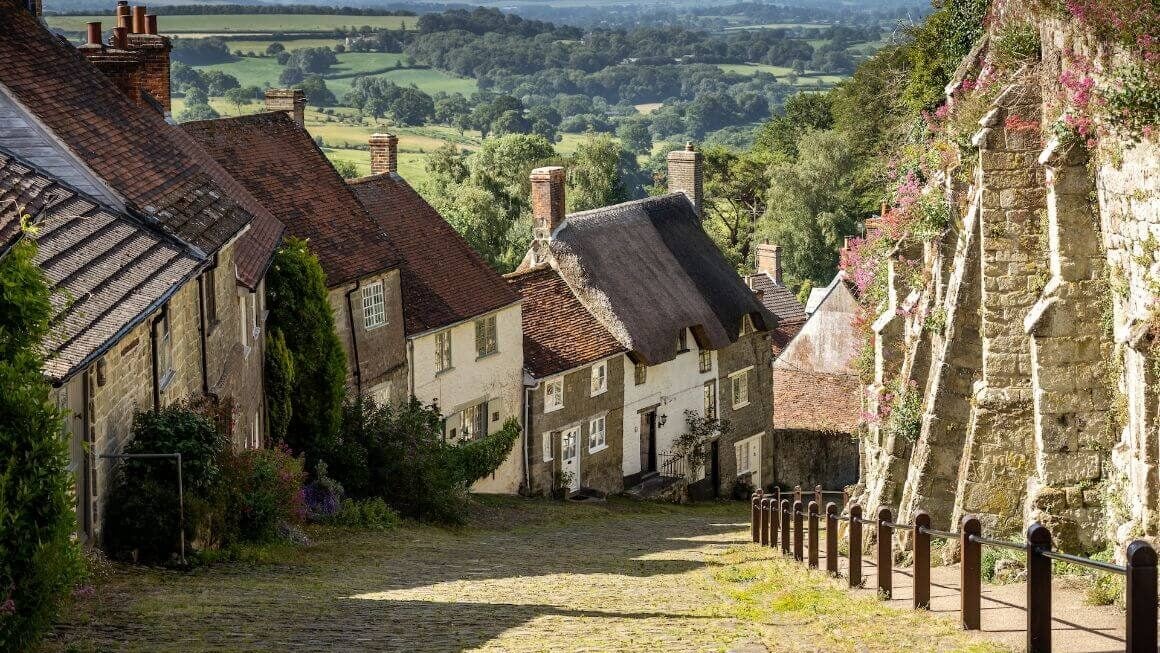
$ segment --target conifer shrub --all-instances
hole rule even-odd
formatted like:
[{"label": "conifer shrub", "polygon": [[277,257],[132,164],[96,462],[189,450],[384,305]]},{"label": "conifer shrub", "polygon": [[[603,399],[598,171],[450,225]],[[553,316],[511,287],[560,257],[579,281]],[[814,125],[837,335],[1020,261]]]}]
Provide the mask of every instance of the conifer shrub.
[{"label": "conifer shrub", "polygon": [[71,537],[76,523],[70,496],[71,475],[67,472],[68,453],[66,440],[61,436],[63,417],[50,398],[50,387],[42,374],[41,342],[48,333],[51,313],[50,290],[34,259],[37,250],[31,240],[21,241],[0,258],[0,389],[0,506],[0,651],[30,650],[52,623],[60,602],[83,572],[82,558]]},{"label": "conifer shrub", "polygon": [[270,440],[274,443],[285,442],[293,410],[293,392],[295,380],[293,358],[286,344],[285,337],[279,328],[267,329],[265,357],[265,386]]},{"label": "conifer shrub", "polygon": [[346,377],[346,357],[336,331],[334,314],[329,303],[324,274],[316,256],[310,252],[306,240],[290,238],[277,252],[267,277],[268,305],[270,309],[269,328],[282,334],[292,362],[293,376],[289,385],[289,417],[286,422],[285,441],[295,453],[305,453],[307,468],[312,468],[335,448],[342,419]]}]

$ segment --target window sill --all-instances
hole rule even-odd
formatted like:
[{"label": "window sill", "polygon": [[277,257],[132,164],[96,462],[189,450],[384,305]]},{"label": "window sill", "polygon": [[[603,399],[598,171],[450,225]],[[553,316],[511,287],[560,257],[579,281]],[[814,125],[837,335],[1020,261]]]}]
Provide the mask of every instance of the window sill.
[{"label": "window sill", "polygon": [[388,324],[385,322],[383,323],[369,326],[364,324],[364,332],[368,332],[376,330],[383,327]]},{"label": "window sill", "polygon": [[562,404],[561,406],[551,407],[552,408],[545,407],[544,412],[545,414],[559,411],[563,409],[564,407]]},{"label": "window sill", "polygon": [[590,397],[596,397],[605,394],[607,391],[607,387],[590,392]]},{"label": "window sill", "polygon": [[590,448],[588,451],[589,454],[596,454],[601,452],[609,448],[607,444],[599,446],[595,448]]},{"label": "window sill", "polygon": [[434,376],[439,377],[454,372],[455,368],[454,365],[450,367],[444,368],[436,371]]},{"label": "window sill", "polygon": [[738,410],[746,407],[750,405],[750,402],[746,401],[746,402],[738,404],[733,404],[732,407],[733,410]]},{"label": "window sill", "polygon": [[476,360],[478,361],[495,356],[499,354],[498,350],[490,352],[481,354],[477,354]]},{"label": "window sill", "polygon": [[176,375],[174,370],[170,369],[162,375],[158,383],[158,392],[164,393],[174,381]]},{"label": "window sill", "polygon": [[548,463],[553,462],[554,458],[546,458],[542,460],[544,463]]}]

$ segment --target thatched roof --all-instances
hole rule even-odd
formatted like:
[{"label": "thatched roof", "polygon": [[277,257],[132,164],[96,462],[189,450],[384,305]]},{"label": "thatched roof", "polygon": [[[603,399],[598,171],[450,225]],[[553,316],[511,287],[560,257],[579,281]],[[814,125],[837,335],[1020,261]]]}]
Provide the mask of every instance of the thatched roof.
[{"label": "thatched roof", "polygon": [[673,193],[570,215],[555,233],[549,249],[559,271],[589,310],[635,357],[650,365],[672,359],[677,353],[677,338],[682,328],[691,328],[700,346],[721,349],[738,339],[744,315],[749,315],[756,330],[769,330],[776,322],[706,234],[691,202],[683,193]]}]

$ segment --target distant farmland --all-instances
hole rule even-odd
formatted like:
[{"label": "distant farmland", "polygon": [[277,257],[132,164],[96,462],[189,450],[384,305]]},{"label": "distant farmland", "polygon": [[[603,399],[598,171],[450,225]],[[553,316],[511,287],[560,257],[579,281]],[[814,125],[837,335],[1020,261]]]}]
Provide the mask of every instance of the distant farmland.
[{"label": "distant farmland", "polygon": [[[333,32],[336,28],[366,25],[378,29],[398,29],[403,25],[413,28],[417,21],[417,17],[382,16],[316,15],[282,14],[175,15],[169,16],[162,14],[159,18],[159,29],[164,34],[196,34],[200,36],[235,34],[250,34],[259,35],[286,32]],[[113,16],[46,16],[49,27],[74,32],[84,31],[86,22],[102,21],[108,29],[113,26]]]}]

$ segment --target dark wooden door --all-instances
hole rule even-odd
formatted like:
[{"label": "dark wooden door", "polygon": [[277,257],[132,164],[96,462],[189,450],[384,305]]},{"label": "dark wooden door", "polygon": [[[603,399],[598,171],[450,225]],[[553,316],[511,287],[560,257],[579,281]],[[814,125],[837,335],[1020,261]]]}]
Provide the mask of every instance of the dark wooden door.
[{"label": "dark wooden door", "polygon": [[715,440],[710,443],[709,468],[709,478],[711,485],[712,497],[719,497],[719,442]]},{"label": "dark wooden door", "polygon": [[641,473],[655,472],[657,468],[656,447],[656,411],[648,411],[641,414],[640,442],[641,462]]}]

